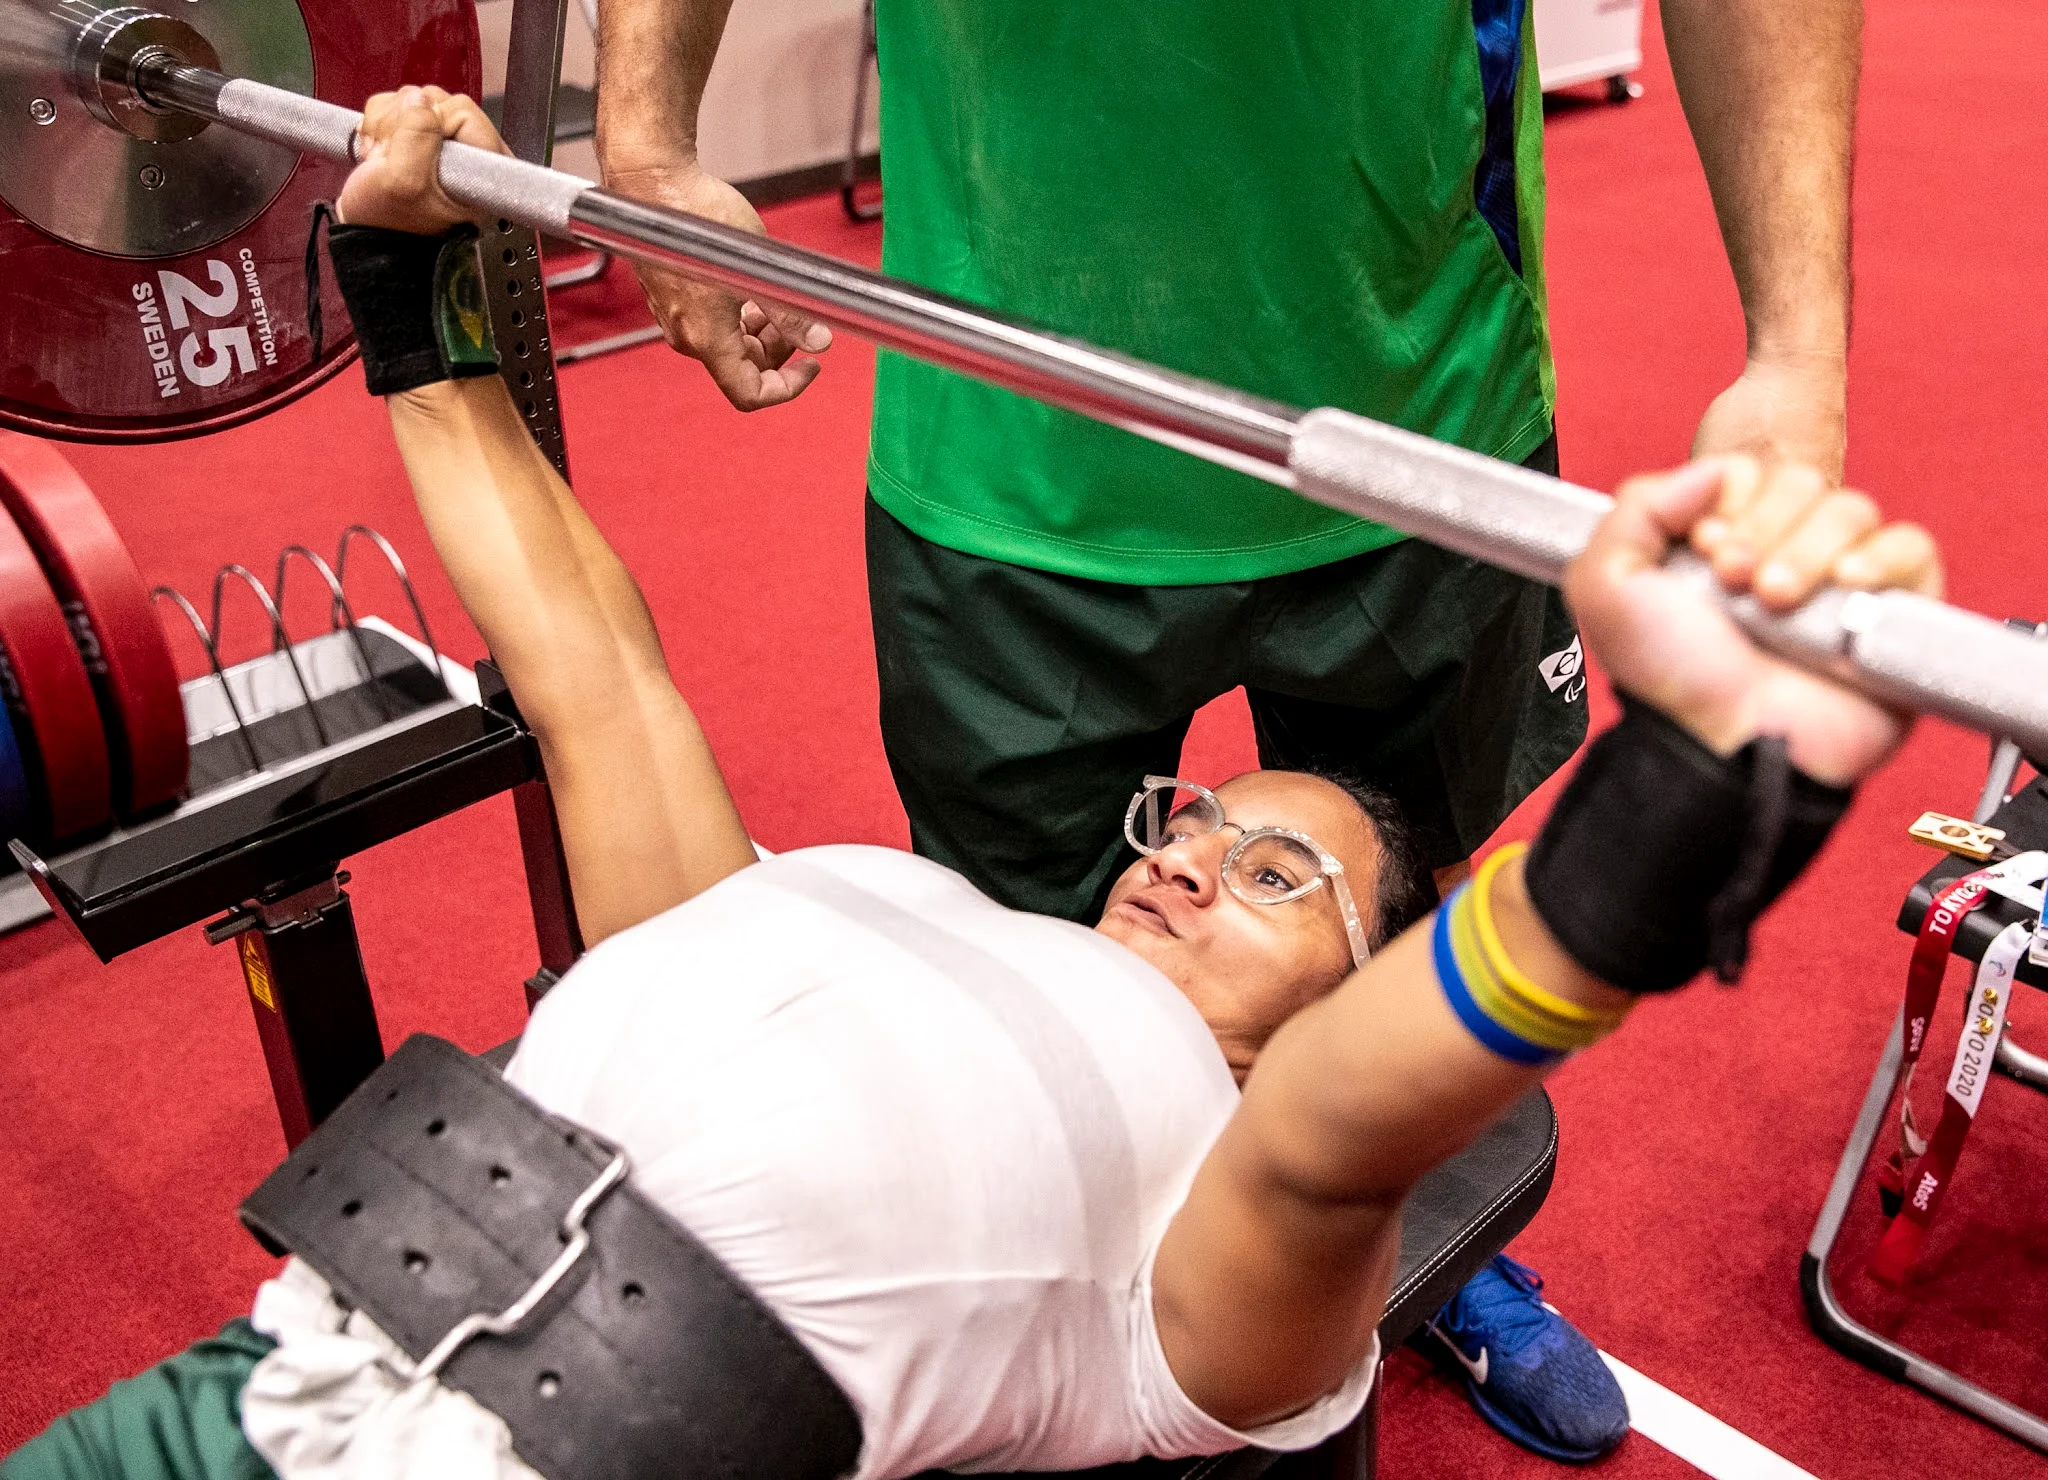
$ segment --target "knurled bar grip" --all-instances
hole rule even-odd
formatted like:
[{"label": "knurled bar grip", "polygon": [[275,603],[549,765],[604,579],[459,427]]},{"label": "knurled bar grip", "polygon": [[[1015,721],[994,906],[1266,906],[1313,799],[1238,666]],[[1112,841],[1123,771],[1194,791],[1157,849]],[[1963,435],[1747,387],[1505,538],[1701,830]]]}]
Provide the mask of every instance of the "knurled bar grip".
[{"label": "knurled bar grip", "polygon": [[[1531,578],[1555,584],[1611,503],[1604,495],[1333,408],[1301,412],[1103,350],[828,257],[603,190],[569,174],[454,143],[441,152],[441,183],[451,198],[479,210],[737,289],[761,293],[887,346],[1138,433]],[[1734,617],[1762,646],[1886,702],[2015,740],[2034,754],[2048,753],[2048,644],[1976,614],[1904,593],[1827,593],[1782,618],[1746,598],[1729,602]],[[163,59],[138,67],[137,88],[154,104],[183,109],[296,149],[348,161],[361,114],[291,92]]]},{"label": "knurled bar grip", "polygon": [[[1560,584],[1564,568],[1584,547],[1612,500],[1604,495],[1342,411],[1319,408],[1303,415],[1290,457],[1296,492],[1321,504],[1374,520],[1545,583]],[[1826,591],[1790,614],[1771,615],[1752,596],[1727,599],[1730,614],[1759,645],[1802,666],[1826,673],[1885,703],[1938,716],[1987,734],[2012,738],[2033,755],[2048,753],[2048,643],[1989,618],[1911,593]],[[1703,583],[1709,582],[1703,562],[1683,554],[1674,563],[1696,569]]]},{"label": "knurled bar grip", "polygon": [[1565,566],[1582,550],[1613,501],[1605,495],[1411,432],[1331,408],[1305,412],[1297,426],[1289,456],[1296,492],[1319,503],[1377,521],[1537,581],[1560,585]]},{"label": "knurled bar grip", "polygon": [[[242,132],[290,147],[341,161],[353,161],[355,136],[362,122],[362,113],[286,90],[193,67],[160,63],[144,68],[137,84],[151,102],[194,112]],[[440,182],[451,197],[465,205],[544,230],[567,234],[570,207],[578,195],[593,187],[580,178],[471,146],[449,143],[441,153]]]}]

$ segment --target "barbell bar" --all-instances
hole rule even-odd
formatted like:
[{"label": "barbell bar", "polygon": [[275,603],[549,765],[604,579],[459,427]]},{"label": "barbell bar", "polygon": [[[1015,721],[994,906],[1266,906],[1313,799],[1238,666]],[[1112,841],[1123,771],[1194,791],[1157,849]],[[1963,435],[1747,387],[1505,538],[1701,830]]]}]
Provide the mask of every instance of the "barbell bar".
[{"label": "barbell bar", "polygon": [[[744,293],[776,300],[874,342],[1110,424],[1539,581],[1556,584],[1612,501],[1602,494],[1338,409],[1298,410],[1137,360],[806,250],[611,192],[572,175],[451,142],[439,163],[442,188],[466,207]],[[1725,598],[1732,617],[1763,647],[1891,705],[1936,716],[2048,755],[2048,643],[1979,614],[1905,592],[1827,592],[1790,614],[1772,615],[1751,597]],[[122,23],[82,27],[68,40],[72,83],[97,116],[120,128],[181,114],[330,160],[352,161],[361,115],[351,109],[193,63],[210,53],[203,38],[183,21],[124,6]],[[1712,579],[1698,560],[1683,554],[1674,561],[1706,586]],[[0,47],[32,45],[33,28]]]}]

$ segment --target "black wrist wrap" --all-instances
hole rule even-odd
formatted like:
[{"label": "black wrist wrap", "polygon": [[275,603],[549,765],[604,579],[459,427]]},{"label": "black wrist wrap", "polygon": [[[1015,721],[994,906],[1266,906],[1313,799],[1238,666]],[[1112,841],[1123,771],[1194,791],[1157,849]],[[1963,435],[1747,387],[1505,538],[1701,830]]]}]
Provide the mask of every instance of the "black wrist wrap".
[{"label": "black wrist wrap", "polygon": [[336,225],[327,233],[335,280],[353,321],[369,393],[382,397],[443,380],[495,374],[498,366],[475,253],[476,228],[465,225],[433,237],[378,228]]},{"label": "black wrist wrap", "polygon": [[1854,791],[1824,785],[1791,768],[1782,737],[1763,736],[1724,760],[1652,707],[1623,695],[1624,718],[1593,742],[1541,831],[1525,865],[1526,888],[1536,911],[1566,951],[1585,969],[1618,988],[1639,994],[1681,987],[1709,963],[1723,982],[1736,981],[1747,959],[1749,927],[1813,858],[1850,802]]}]

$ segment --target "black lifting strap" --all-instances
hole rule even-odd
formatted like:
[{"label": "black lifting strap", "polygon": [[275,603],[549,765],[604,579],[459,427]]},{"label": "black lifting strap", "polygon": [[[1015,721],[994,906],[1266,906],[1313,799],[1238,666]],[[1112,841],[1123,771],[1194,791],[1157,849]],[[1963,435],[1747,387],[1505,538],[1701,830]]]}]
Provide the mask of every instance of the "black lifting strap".
[{"label": "black lifting strap", "polygon": [[408,1040],[240,1208],[242,1220],[272,1253],[295,1252],[420,1364],[464,1320],[513,1308],[576,1243],[564,1218],[580,1202],[588,1206],[589,1246],[515,1330],[463,1340],[437,1374],[505,1419],[520,1457],[550,1480],[613,1480],[660,1475],[720,1477],[724,1480],[831,1480],[854,1469],[861,1445],[860,1421],[843,1391],[758,1297],[682,1227],[622,1180],[612,1147],[540,1109],[487,1065],[444,1041],[420,1034]]},{"label": "black lifting strap", "polygon": [[1723,984],[1737,983],[1748,961],[1751,929],[1773,884],[1772,875],[1785,836],[1791,804],[1792,772],[1787,743],[1781,735],[1762,735],[1752,742],[1749,804],[1734,870],[1707,908],[1708,963]]},{"label": "black lifting strap", "polygon": [[333,204],[324,200],[313,203],[304,263],[304,280],[307,308],[307,324],[311,361],[317,363],[324,349],[324,311],[321,294],[321,277],[319,247],[323,226],[331,226],[336,219]]}]

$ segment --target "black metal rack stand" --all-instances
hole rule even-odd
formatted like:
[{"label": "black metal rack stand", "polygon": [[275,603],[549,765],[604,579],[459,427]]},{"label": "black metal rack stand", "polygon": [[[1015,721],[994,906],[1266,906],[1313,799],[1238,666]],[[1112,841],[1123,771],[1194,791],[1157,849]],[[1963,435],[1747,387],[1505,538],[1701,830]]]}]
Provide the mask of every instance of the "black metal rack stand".
[{"label": "black metal rack stand", "polygon": [[[50,861],[17,842],[11,848],[30,883],[103,961],[190,925],[205,923],[210,943],[235,942],[287,1141],[296,1146],[384,1057],[341,861],[507,789],[513,791],[540,955],[526,998],[535,1003],[582,951],[559,833],[536,747],[494,666],[477,665],[477,703],[455,693],[397,552],[376,532],[357,525],[345,534],[333,567],[301,545],[285,550],[270,588],[242,565],[224,566],[214,585],[211,625],[175,590],[155,593],[181,610],[206,651],[211,676],[185,685],[194,795],[171,814]],[[567,477],[567,464],[536,234],[502,221],[483,241],[486,289],[507,383],[535,441]],[[552,141],[566,0],[515,0],[503,133],[523,159],[545,161]],[[381,624],[358,623],[342,587],[352,540],[372,540],[390,561],[420,626],[417,647]],[[268,616],[273,649],[262,657],[225,669],[217,645],[224,594],[246,588]],[[285,577],[295,560],[309,565],[328,587],[333,631],[299,644],[289,640],[280,611]]]},{"label": "black metal rack stand", "polygon": [[[1902,1020],[1895,1019],[1801,1262],[1800,1286],[1810,1325],[1830,1345],[1866,1367],[1935,1395],[2035,1448],[2048,1451],[2048,1421],[1854,1319],[1836,1297],[1828,1261],[1885,1126],[1893,1122],[1892,1107],[1903,1057]],[[2016,847],[2048,847],[2048,778],[2040,777],[2010,796],[2018,752],[2005,743],[1999,747],[1975,820],[2002,828]],[[1964,918],[1956,933],[1953,955],[1977,962],[2004,927],[2026,916],[2020,905],[1995,896]],[[1897,918],[1900,930],[1916,935],[1937,890],[1978,866],[1958,857],[1936,863],[1912,886]],[[2048,1062],[2005,1038],[1993,1063],[1997,1072],[2037,1090],[2048,1090]],[[2021,959],[2015,981],[2048,990],[2048,971]]]},{"label": "black metal rack stand", "polygon": [[874,0],[865,0],[861,28],[862,45],[856,65],[855,89],[847,150],[841,170],[840,195],[843,212],[856,224],[880,220],[884,209],[880,203],[867,204],[859,199],[857,190],[866,160],[862,149],[866,119],[866,106],[870,76],[877,66],[877,48]]},{"label": "black metal rack stand", "polygon": [[235,941],[287,1140],[297,1145],[384,1057],[340,861],[508,789],[516,791],[542,967],[527,991],[533,1001],[581,949],[536,746],[489,663],[477,669],[484,704],[447,699],[191,800],[168,816],[52,862],[15,842],[15,857],[46,900],[103,962],[189,925],[205,923],[209,942]]}]

